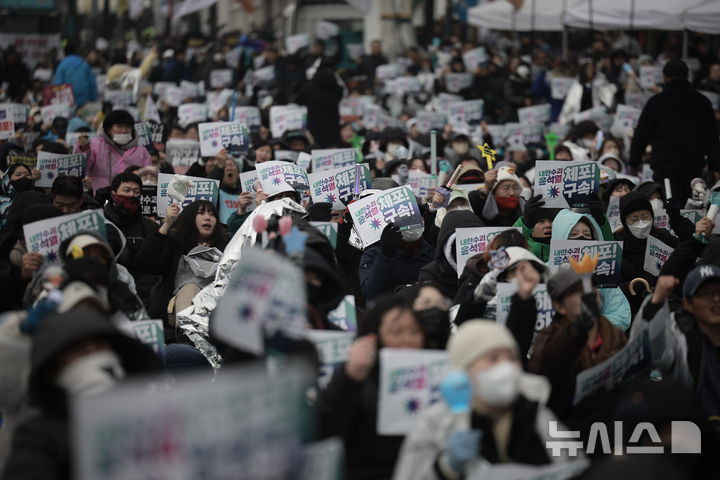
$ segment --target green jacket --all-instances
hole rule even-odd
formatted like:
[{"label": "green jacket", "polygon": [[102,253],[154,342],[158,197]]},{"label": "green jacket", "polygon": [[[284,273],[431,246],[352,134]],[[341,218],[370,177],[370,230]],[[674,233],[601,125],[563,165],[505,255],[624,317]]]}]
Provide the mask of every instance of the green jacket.
[{"label": "green jacket", "polygon": [[239,229],[245,221],[250,215],[251,212],[247,212],[241,215],[234,211],[230,216],[228,220],[226,225],[228,230],[231,235],[234,235]]}]

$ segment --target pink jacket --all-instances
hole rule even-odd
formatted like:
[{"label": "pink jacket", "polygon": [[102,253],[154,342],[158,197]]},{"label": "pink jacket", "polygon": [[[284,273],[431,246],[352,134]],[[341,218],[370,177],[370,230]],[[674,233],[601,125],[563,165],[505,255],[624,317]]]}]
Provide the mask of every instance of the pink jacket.
[{"label": "pink jacket", "polygon": [[[122,172],[129,166],[147,166],[151,165],[150,157],[145,147],[139,145],[137,136],[128,144],[119,149],[102,131],[99,136],[90,140],[90,149],[86,152],[87,156],[87,175],[92,181],[94,190],[109,186],[114,176]],[[76,144],[74,149],[75,153],[83,153]]]}]

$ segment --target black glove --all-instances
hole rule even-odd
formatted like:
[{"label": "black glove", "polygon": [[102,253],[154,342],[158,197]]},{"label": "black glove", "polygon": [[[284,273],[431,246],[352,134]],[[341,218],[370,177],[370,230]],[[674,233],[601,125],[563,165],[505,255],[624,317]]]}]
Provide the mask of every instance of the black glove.
[{"label": "black glove", "polygon": [[332,204],[325,202],[317,202],[319,203],[314,203],[307,208],[308,216],[310,221],[315,221],[324,222],[331,221],[332,217]]},{"label": "black glove", "polygon": [[600,316],[600,310],[596,300],[596,294],[592,292],[587,294],[583,294],[580,309],[580,314],[575,319],[572,324],[572,326],[579,335],[586,335],[592,327],[594,322]]},{"label": "black glove", "polygon": [[545,204],[544,200],[542,199],[542,195],[536,195],[526,202],[524,206],[523,216],[523,220],[526,226],[532,229],[534,226],[537,215],[539,211]]},{"label": "black glove", "polygon": [[666,212],[669,217],[675,217],[680,215],[681,206],[678,200],[674,198],[670,198],[665,202],[665,206]]},{"label": "black glove", "polygon": [[593,218],[601,227],[605,224],[607,220],[604,212],[602,203],[596,193],[592,193],[589,198],[587,203],[589,211]]},{"label": "black glove", "polygon": [[398,226],[393,223],[389,223],[383,230],[380,241],[382,254],[389,257],[395,256],[396,251],[400,241],[401,241],[402,237]]}]

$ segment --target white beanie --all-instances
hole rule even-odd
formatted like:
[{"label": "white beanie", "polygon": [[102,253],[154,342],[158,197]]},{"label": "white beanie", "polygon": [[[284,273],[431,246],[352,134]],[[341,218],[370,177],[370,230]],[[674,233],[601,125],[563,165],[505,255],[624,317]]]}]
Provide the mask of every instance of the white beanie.
[{"label": "white beanie", "polygon": [[521,188],[523,186],[515,172],[515,168],[508,166],[504,166],[498,169],[497,180],[492,189],[491,194],[502,181],[509,180],[514,182]]},{"label": "white beanie", "polygon": [[453,366],[466,369],[478,358],[496,349],[505,348],[518,352],[518,346],[513,336],[506,327],[493,321],[483,320],[471,320],[463,323],[451,337],[448,343],[449,362]]}]

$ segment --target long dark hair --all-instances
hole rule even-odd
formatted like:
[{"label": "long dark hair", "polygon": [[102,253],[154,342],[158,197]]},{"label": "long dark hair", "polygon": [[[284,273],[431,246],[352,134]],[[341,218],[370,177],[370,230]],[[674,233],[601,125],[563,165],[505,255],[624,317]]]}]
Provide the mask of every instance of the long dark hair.
[{"label": "long dark hair", "polygon": [[220,223],[218,210],[214,204],[206,200],[197,200],[186,206],[180,214],[170,233],[171,238],[181,245],[186,253],[199,244],[200,240],[199,233],[196,226],[196,216],[199,214],[209,212],[218,220],[209,241],[210,245],[223,251],[228,242],[228,239]]}]

